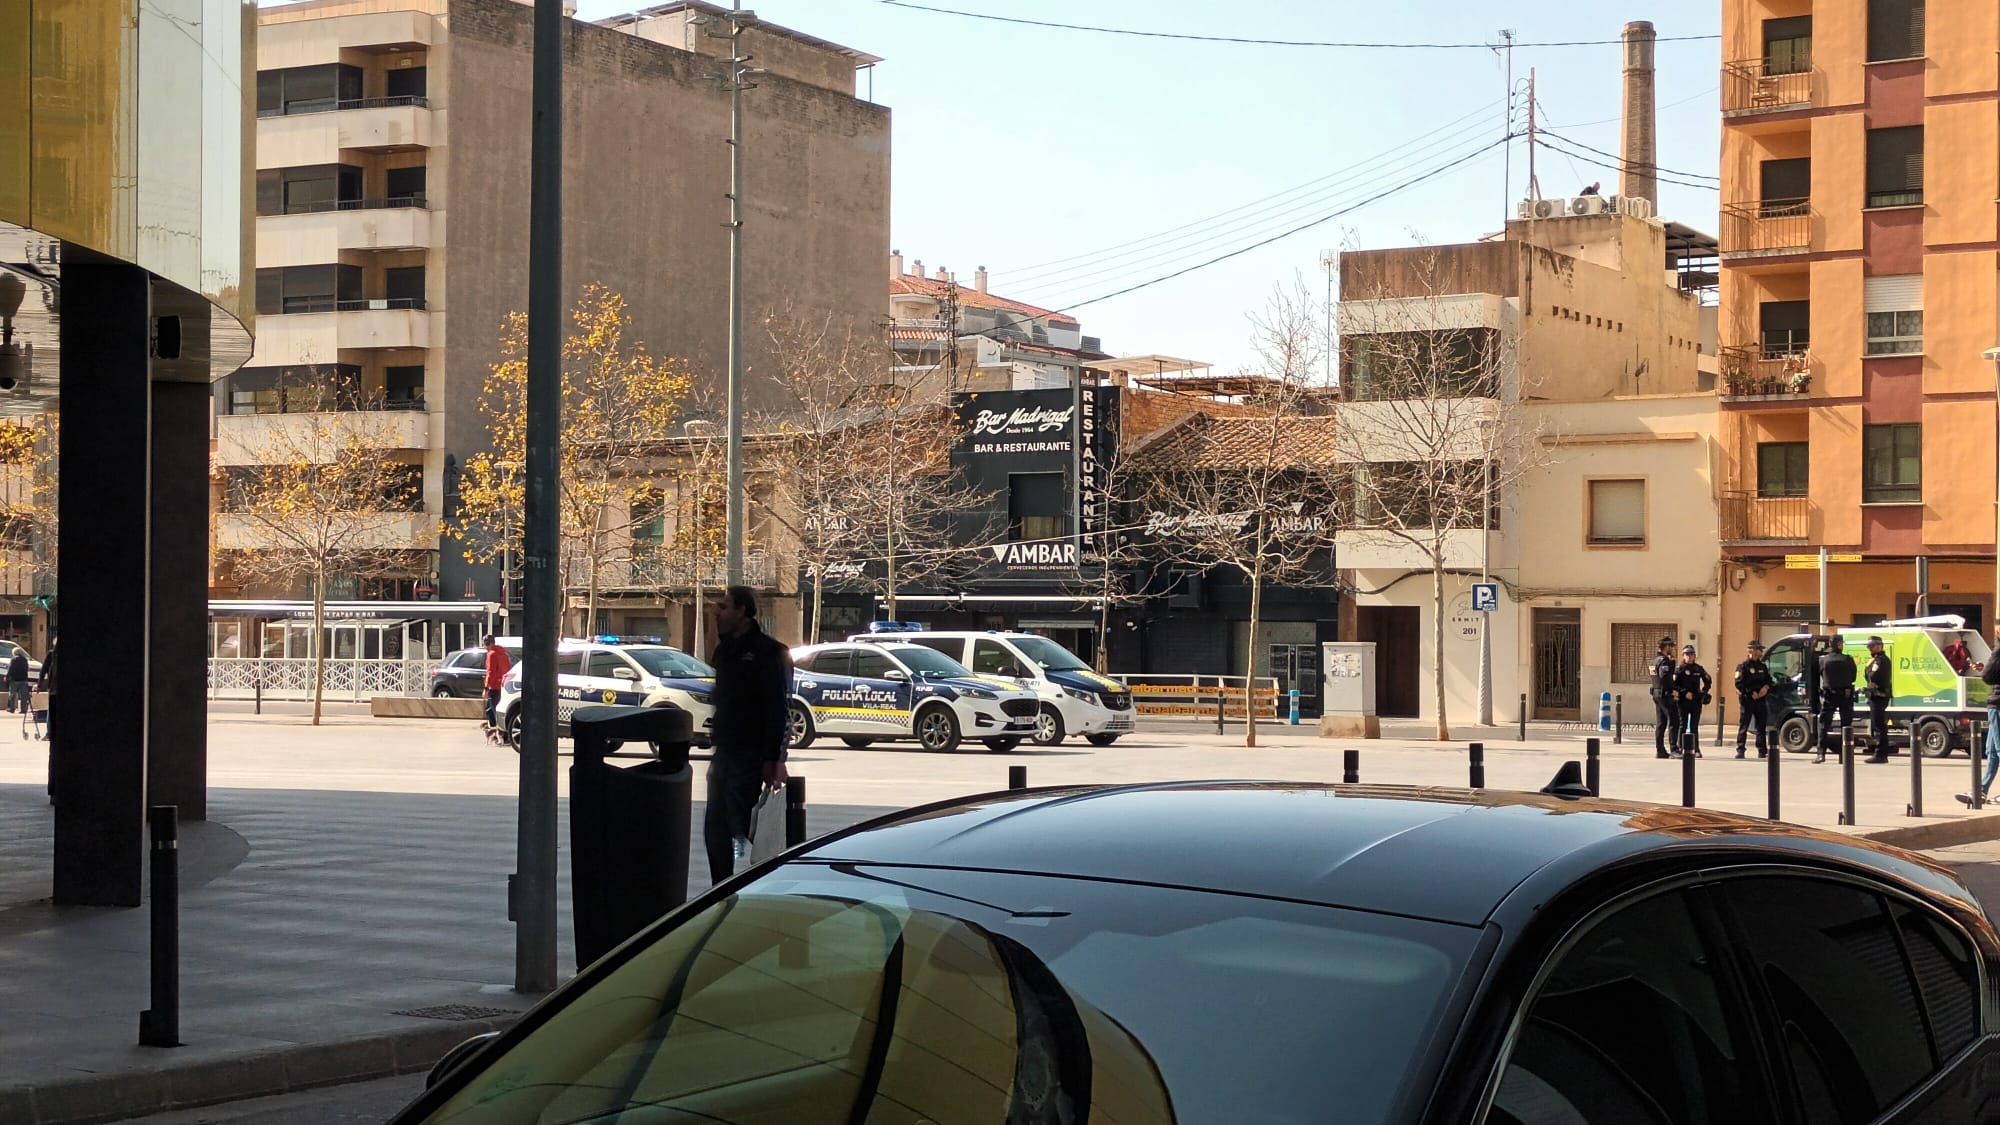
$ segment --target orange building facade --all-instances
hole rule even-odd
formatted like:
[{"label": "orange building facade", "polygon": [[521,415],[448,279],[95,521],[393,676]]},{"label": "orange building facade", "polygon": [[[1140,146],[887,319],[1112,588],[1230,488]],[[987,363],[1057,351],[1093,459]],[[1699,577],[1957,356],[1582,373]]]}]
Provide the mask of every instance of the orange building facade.
[{"label": "orange building facade", "polygon": [[[1785,564],[1823,548],[1861,561],[1835,563],[1828,570],[1826,616],[1844,624],[1911,615],[1925,592],[1930,613],[1957,612],[1987,631],[1995,625],[1996,364],[1984,356],[2000,339],[2000,4],[1936,0],[1724,0],[1723,130],[1719,507],[1723,545],[1723,653],[1733,657],[1748,639],[1790,633],[1819,614],[1819,574]],[[1919,558],[1929,560],[1928,590],[1919,591]]]}]

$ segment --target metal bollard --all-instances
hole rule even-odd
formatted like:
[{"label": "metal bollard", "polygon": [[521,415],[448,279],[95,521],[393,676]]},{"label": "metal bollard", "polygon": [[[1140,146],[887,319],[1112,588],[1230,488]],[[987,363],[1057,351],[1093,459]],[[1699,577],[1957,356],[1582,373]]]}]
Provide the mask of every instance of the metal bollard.
[{"label": "metal bollard", "polygon": [[1774,821],[1780,820],[1780,785],[1779,762],[1784,752],[1774,734],[1769,740],[1770,744],[1767,761],[1767,819]]},{"label": "metal bollard", "polygon": [[1683,736],[1683,745],[1681,757],[1682,807],[1693,808],[1696,803],[1696,766],[1699,738],[1698,732],[1690,731]]},{"label": "metal bollard", "polygon": [[1484,744],[1479,742],[1469,743],[1469,787],[1476,790],[1485,788]]},{"label": "metal bollard", "polygon": [[1518,700],[1518,734],[1517,741],[1525,742],[1526,738],[1527,712],[1527,693],[1520,693]]},{"label": "metal bollard", "polygon": [[1585,783],[1593,797],[1601,796],[1600,779],[1600,755],[1601,743],[1599,737],[1591,737],[1586,740]]},{"label": "metal bollard", "polygon": [[[1917,818],[1923,817],[1923,787],[1922,764],[1923,755],[1918,744],[1915,730],[1912,728],[1907,753],[1910,760],[1911,801],[1906,808],[1906,815]],[[1872,748],[1877,755],[1886,754],[1886,747]]]},{"label": "metal bollard", "polygon": [[807,838],[807,811],[805,778],[793,776],[786,781],[786,847],[794,847],[804,843]]},{"label": "metal bollard", "polygon": [[1715,748],[1721,748],[1725,745],[1724,718],[1726,703],[1723,699],[1718,697],[1716,701],[1716,735],[1714,744]]},{"label": "metal bollard", "polygon": [[178,924],[177,805],[150,806],[147,813],[151,884],[150,945],[151,1007],[141,1013],[139,1042],[141,1046],[176,1047],[182,1045],[178,1035],[178,985],[179,963]]},{"label": "metal bollard", "polygon": [[1343,750],[1343,784],[1359,784],[1359,769],[1360,753],[1358,749]]},{"label": "metal bollard", "polygon": [[1855,803],[1855,784],[1853,750],[1853,723],[1846,723],[1843,729],[1839,753],[1842,772],[1842,807],[1838,823],[1849,826],[1856,824]]},{"label": "metal bollard", "polygon": [[1974,747],[1968,747],[1968,756],[1971,773],[1970,786],[1968,794],[1970,798],[1969,807],[1976,811],[1982,808],[1985,803],[1980,784],[1982,772],[1982,753],[1976,748],[1985,746],[1985,738],[1991,734],[1984,734],[1982,726],[1976,723],[1974,729],[1976,735],[1983,735],[1975,743]]},{"label": "metal bollard", "polygon": [[1008,790],[1021,790],[1027,788],[1027,767],[1023,765],[1011,765],[1008,771]]},{"label": "metal bollard", "polygon": [[254,714],[261,715],[262,694],[263,682],[260,674],[253,679],[254,697]]},{"label": "metal bollard", "polygon": [[1216,725],[1217,735],[1225,734],[1225,703],[1227,691],[1218,680],[1216,707]]},{"label": "metal bollard", "polygon": [[1613,740],[1614,744],[1622,744],[1623,738],[1622,693],[1614,697],[1614,735]]}]

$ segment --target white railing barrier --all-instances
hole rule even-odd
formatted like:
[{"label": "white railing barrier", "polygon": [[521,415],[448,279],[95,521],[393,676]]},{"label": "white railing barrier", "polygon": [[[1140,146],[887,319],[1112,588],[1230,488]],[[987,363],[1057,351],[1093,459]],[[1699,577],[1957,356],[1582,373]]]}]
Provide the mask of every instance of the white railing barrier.
[{"label": "white railing barrier", "polygon": [[[244,658],[211,658],[208,662],[209,699],[247,699],[257,697],[259,680],[263,699],[311,699],[314,660],[307,658]],[[324,699],[364,702],[377,695],[421,696],[428,694],[431,670],[439,666],[440,659],[363,659],[328,657],[325,663]]]},{"label": "white railing barrier", "polygon": [[[1212,720],[1216,717],[1217,699],[1220,694],[1225,717],[1241,720],[1244,715],[1245,676],[1191,674],[1114,674],[1112,678],[1124,683],[1133,693],[1136,713],[1143,716]],[[1279,714],[1279,696],[1277,680],[1273,677],[1256,677],[1251,692],[1257,716],[1260,720],[1277,718]]]}]

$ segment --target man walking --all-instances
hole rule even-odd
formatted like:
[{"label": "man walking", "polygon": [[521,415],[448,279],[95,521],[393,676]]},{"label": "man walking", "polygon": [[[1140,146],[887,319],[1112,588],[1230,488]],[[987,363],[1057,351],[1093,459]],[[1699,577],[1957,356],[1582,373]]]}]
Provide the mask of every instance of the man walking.
[{"label": "man walking", "polygon": [[1888,729],[1887,710],[1893,697],[1892,676],[1892,663],[1885,653],[1883,640],[1878,636],[1870,636],[1868,643],[1869,659],[1863,672],[1870,717],[1870,754],[1866,761],[1872,764],[1888,763]]},{"label": "man walking", "polygon": [[1826,639],[1827,651],[1820,657],[1819,674],[1818,753],[1814,762],[1824,762],[1829,746],[1837,748],[1844,744],[1845,733],[1853,724],[1858,670],[1853,658],[1847,655],[1841,638],[1837,635]]},{"label": "man walking", "polygon": [[707,775],[707,798],[702,831],[713,883],[720,883],[733,875],[738,841],[748,836],[753,808],[761,788],[782,786],[788,776],[784,764],[792,665],[787,649],[758,626],[755,593],[746,586],[730,586],[714,612],[719,639],[711,661],[715,670],[713,734],[714,748]]},{"label": "man walking", "polygon": [[485,649],[485,661],[483,683],[484,693],[485,733],[490,741],[499,741],[504,737],[497,724],[497,706],[500,699],[505,678],[511,668],[511,662],[505,650],[498,643],[494,636],[489,634],[484,637],[482,643]]},{"label": "man walking", "polygon": [[1662,637],[1659,641],[1655,659],[1652,664],[1650,692],[1656,706],[1656,758],[1666,758],[1679,751],[1677,712],[1675,705],[1673,681],[1676,667],[1672,654],[1673,637]]},{"label": "man walking", "polygon": [[1739,699],[1739,723],[1735,744],[1736,758],[1743,759],[1746,752],[1746,738],[1754,722],[1756,734],[1756,749],[1758,758],[1764,758],[1770,749],[1768,699],[1773,682],[1768,666],[1763,658],[1765,646],[1754,638],[1748,643],[1746,659],[1739,664],[1735,671],[1734,685]]},{"label": "man walking", "polygon": [[[1985,740],[1985,769],[1978,789],[1982,803],[2000,769],[2000,652],[1996,651],[1981,670],[1981,677],[1988,689],[1987,724]],[[1972,803],[1971,794],[1955,794],[1960,803],[1968,805]],[[2000,651],[2000,631],[1995,636],[1995,649]]]},{"label": "man walking", "polygon": [[1693,644],[1683,646],[1681,663],[1674,671],[1672,684],[1677,718],[1680,724],[1677,730],[1678,744],[1683,747],[1683,752],[1699,757],[1700,720],[1703,707],[1711,700],[1712,678],[1705,668],[1697,662],[1697,651]]},{"label": "man walking", "polygon": [[30,709],[29,661],[24,649],[16,647],[8,664],[6,679],[8,694],[8,710],[10,714],[19,711],[25,716]]}]

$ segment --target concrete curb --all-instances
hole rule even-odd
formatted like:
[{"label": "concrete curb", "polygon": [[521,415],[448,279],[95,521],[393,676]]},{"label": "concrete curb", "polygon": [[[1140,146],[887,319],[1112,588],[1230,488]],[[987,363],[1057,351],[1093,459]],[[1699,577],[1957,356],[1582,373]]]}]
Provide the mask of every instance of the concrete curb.
[{"label": "concrete curb", "polygon": [[1950,820],[1875,830],[1859,833],[1864,839],[1912,850],[1922,850],[1954,846],[2000,839],[2000,811],[1993,814],[1961,817]]},{"label": "concrete curb", "polygon": [[144,1071],[129,1071],[0,1088],[0,1121],[12,1125],[94,1125],[142,1115],[384,1078],[426,1070],[454,1046],[472,1036],[509,1027],[517,1017],[459,1021],[334,1042],[307,1044]]}]

